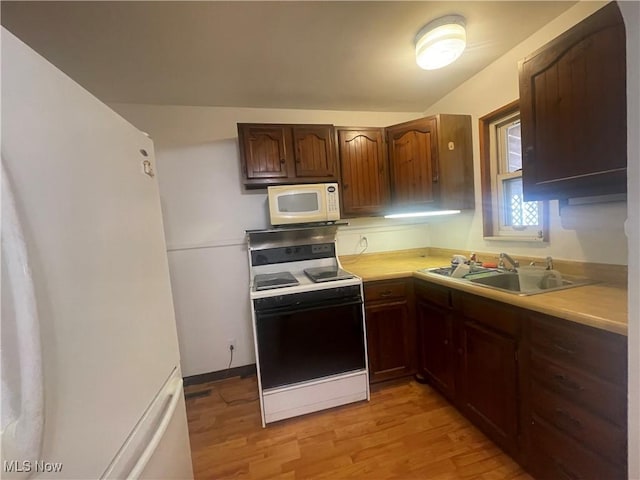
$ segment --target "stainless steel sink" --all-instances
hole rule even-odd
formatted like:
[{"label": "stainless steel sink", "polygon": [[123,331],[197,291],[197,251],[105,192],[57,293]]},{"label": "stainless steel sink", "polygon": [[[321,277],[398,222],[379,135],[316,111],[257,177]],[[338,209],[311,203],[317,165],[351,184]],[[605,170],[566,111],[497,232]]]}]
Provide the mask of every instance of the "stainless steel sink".
[{"label": "stainless steel sink", "polygon": [[520,276],[514,272],[505,272],[496,275],[470,279],[469,282],[482,286],[505,292],[523,296],[544,293],[566,289],[596,283],[595,281],[585,278],[577,277],[569,277],[563,276],[560,282],[556,282],[553,284],[546,284],[543,282],[534,287],[528,288],[522,288],[520,282]]},{"label": "stainless steel sink", "polygon": [[[522,288],[519,273],[497,269],[476,267],[475,269],[460,278],[452,278],[452,280],[472,283],[476,285],[520,296],[528,296],[582,286],[596,283],[598,282],[587,278],[563,275],[561,281],[548,284],[542,282],[534,287],[528,288]],[[451,277],[453,269],[449,267],[441,267],[439,268],[431,268],[420,270],[424,273],[434,274],[442,276]]]},{"label": "stainless steel sink", "polygon": [[[467,273],[461,278],[468,279],[489,275],[493,275],[502,273],[502,271],[494,268],[475,267]],[[453,272],[456,269],[448,266],[446,267],[428,268],[420,270],[421,272],[426,273],[430,273],[439,275],[444,276],[451,277]]]}]

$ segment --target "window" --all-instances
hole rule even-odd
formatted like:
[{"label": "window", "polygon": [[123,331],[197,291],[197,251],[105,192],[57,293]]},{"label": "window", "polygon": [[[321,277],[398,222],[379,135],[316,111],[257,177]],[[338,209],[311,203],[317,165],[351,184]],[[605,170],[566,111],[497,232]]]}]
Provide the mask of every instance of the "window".
[{"label": "window", "polygon": [[483,215],[484,237],[491,239],[500,239],[534,241],[548,241],[547,206],[542,202],[524,202],[522,178],[522,158],[520,128],[520,118],[518,102],[514,102],[480,119],[481,141],[481,168],[483,199]]}]

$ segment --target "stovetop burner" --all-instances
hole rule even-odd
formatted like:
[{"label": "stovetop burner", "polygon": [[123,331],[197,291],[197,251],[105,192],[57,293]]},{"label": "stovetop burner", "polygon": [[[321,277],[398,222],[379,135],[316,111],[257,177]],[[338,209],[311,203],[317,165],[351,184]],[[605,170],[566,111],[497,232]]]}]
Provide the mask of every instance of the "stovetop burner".
[{"label": "stovetop burner", "polygon": [[258,291],[276,288],[280,288],[298,285],[299,283],[297,279],[288,271],[281,272],[266,274],[259,274],[255,275],[254,280],[255,289]]},{"label": "stovetop burner", "polygon": [[322,282],[332,281],[352,278],[355,276],[348,272],[336,266],[330,266],[328,267],[320,267],[308,268],[304,270],[304,273],[313,281],[317,283]]}]

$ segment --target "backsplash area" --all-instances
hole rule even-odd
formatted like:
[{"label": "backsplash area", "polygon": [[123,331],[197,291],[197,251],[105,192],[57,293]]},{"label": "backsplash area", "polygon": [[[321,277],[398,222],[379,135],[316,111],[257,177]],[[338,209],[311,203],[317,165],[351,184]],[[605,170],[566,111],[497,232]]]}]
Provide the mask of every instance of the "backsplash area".
[{"label": "backsplash area", "polygon": [[349,225],[339,227],[337,241],[338,255],[353,255],[363,253],[372,253],[428,247],[430,240],[429,227],[427,223],[412,222],[380,218],[359,218],[348,220]]}]

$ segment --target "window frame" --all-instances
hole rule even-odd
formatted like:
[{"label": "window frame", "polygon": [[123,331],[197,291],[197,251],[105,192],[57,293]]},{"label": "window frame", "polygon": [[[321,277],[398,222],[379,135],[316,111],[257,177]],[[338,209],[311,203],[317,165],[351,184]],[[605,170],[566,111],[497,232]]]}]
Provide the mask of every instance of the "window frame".
[{"label": "window frame", "polygon": [[[480,118],[479,123],[480,165],[482,199],[483,233],[484,239],[489,240],[544,242],[549,242],[549,210],[547,201],[540,202],[540,213],[542,217],[540,228],[536,235],[532,235],[528,232],[519,232],[513,228],[501,229],[499,218],[500,213],[496,195],[501,194],[501,189],[498,185],[498,174],[497,161],[491,151],[492,145],[491,137],[495,129],[494,124],[504,121],[519,114],[519,100],[515,100]],[[504,179],[509,174],[500,174]],[[516,174],[512,177],[520,176]]]}]

